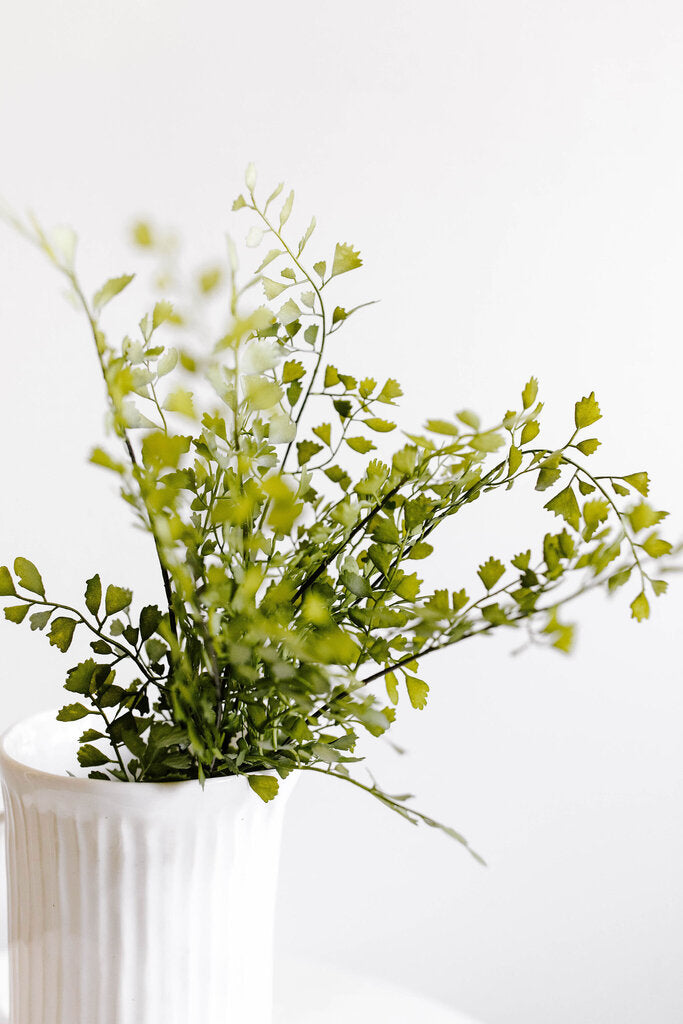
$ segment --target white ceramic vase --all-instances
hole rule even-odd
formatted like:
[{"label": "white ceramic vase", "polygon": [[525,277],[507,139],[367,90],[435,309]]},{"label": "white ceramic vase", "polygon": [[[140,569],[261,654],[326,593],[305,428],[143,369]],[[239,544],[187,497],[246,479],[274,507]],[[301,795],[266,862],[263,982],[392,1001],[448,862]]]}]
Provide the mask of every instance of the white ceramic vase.
[{"label": "white ceramic vase", "polygon": [[24,720],[0,739],[0,766],[7,819],[7,859],[9,910],[10,1024],[271,1024],[273,920],[283,811],[296,774],[281,784],[280,796],[266,806],[241,778],[208,780],[203,790],[197,782],[128,784],[70,777],[82,722],[66,727],[52,712]]}]

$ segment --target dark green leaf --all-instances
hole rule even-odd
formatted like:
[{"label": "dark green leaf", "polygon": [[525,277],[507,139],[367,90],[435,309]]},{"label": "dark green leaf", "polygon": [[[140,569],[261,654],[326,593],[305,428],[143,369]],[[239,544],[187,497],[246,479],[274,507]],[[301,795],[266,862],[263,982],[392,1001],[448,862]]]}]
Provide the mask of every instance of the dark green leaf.
[{"label": "dark green leaf", "polygon": [[78,760],[80,765],[85,768],[102,766],[110,762],[112,759],[104,754],[91,744],[85,744],[78,749]]},{"label": "dark green leaf", "polygon": [[108,585],[105,598],[105,611],[107,617],[113,615],[129,606],[132,600],[132,593],[130,590],[112,585]]},{"label": "dark green leaf", "polygon": [[102,596],[102,587],[100,578],[97,574],[86,581],[85,601],[87,609],[92,615],[97,616],[100,607]]},{"label": "dark green leaf", "polygon": [[57,715],[57,720],[63,722],[75,721],[83,718],[92,713],[82,704],[78,702],[63,706]]}]

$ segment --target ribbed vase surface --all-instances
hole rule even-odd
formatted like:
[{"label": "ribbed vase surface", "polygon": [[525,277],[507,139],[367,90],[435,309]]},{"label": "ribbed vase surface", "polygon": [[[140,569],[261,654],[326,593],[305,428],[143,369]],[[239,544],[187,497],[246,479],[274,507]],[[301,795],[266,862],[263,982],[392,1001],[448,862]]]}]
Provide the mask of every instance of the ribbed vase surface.
[{"label": "ribbed vase surface", "polygon": [[76,778],[42,767],[67,762],[66,751],[73,757],[75,734],[50,713],[29,719],[10,730],[0,742],[0,765],[7,820],[11,1024],[271,1024],[273,924],[282,817],[292,778],[282,785],[280,795],[267,806],[252,792],[245,778],[208,780],[203,790],[198,783],[130,784]]}]

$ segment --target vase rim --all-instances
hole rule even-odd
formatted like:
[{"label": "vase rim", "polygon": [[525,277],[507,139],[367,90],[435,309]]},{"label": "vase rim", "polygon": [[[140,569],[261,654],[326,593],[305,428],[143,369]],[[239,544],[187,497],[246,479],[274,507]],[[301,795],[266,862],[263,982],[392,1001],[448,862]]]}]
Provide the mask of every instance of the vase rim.
[{"label": "vase rim", "polygon": [[[31,763],[30,757],[23,757],[16,749],[12,750],[13,742],[21,741],[23,729],[25,735],[30,729],[47,731],[47,725],[59,725],[59,739],[72,739],[74,743],[74,756],[77,742],[77,735],[83,727],[80,721],[76,723],[63,723],[56,721],[57,709],[35,713],[17,720],[0,734],[0,773],[5,776],[7,769],[37,780],[41,778],[46,782],[73,790],[81,789],[95,793],[101,786],[111,790],[111,783],[124,785],[131,790],[138,788],[149,797],[154,790],[169,795],[171,791],[187,790],[198,785],[198,779],[145,782],[136,784],[130,780],[125,783],[118,779],[92,779],[84,775],[69,774],[69,769],[53,770]],[[214,788],[219,784],[239,779],[246,783],[245,775],[233,776],[228,775],[205,779],[204,787]],[[270,774],[273,770],[265,770],[256,774]],[[67,728],[78,724],[77,730]]]}]

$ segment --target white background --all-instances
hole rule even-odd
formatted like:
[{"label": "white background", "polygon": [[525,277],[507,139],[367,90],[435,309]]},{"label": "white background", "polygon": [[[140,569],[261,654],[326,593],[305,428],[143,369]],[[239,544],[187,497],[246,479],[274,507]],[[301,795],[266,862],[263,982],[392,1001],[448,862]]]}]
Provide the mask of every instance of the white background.
[{"label": "white background", "polygon": [[[683,11],[674,0],[537,0],[247,3],[68,0],[27,0],[2,7],[0,30],[0,190],[13,205],[77,227],[89,286],[134,266],[122,230],[137,213],[178,225],[209,258],[219,253],[246,162],[255,159],[266,187],[284,177],[296,188],[300,224],[317,212],[322,250],[343,239],[361,247],[365,261],[344,296],[383,299],[340,337],[342,369],[397,376],[405,384],[405,427],[473,405],[492,420],[512,406],[531,372],[541,378],[549,444],[565,437],[575,399],[595,388],[605,413],[596,465],[618,473],[651,469],[654,504],[671,509],[668,534],[677,540],[683,531],[680,424],[683,245]],[[680,618],[681,586],[660,600],[648,625],[628,621],[628,595],[582,602],[579,646],[571,659],[539,650],[511,658],[508,637],[457,648],[430,664],[431,704],[422,715],[403,708],[395,738],[411,750],[400,760],[380,743],[373,760],[386,787],[417,792],[420,806],[461,828],[491,864],[484,870],[437,833],[412,829],[340,783],[315,778],[302,781],[289,816],[282,873],[279,948],[341,963],[423,991],[493,1024],[681,1024],[683,947]],[[148,545],[130,527],[105,475],[86,465],[86,452],[101,433],[101,392],[85,328],[60,297],[60,285],[37,254],[7,232],[0,234],[1,469],[0,562],[24,553],[40,565],[52,590],[78,601],[84,579],[96,570],[154,601],[159,585]],[[455,586],[465,566],[524,548],[548,522],[537,515],[538,496],[520,488],[447,530],[433,577]],[[65,660],[41,639],[8,624],[0,631],[0,724],[58,701]]]}]

